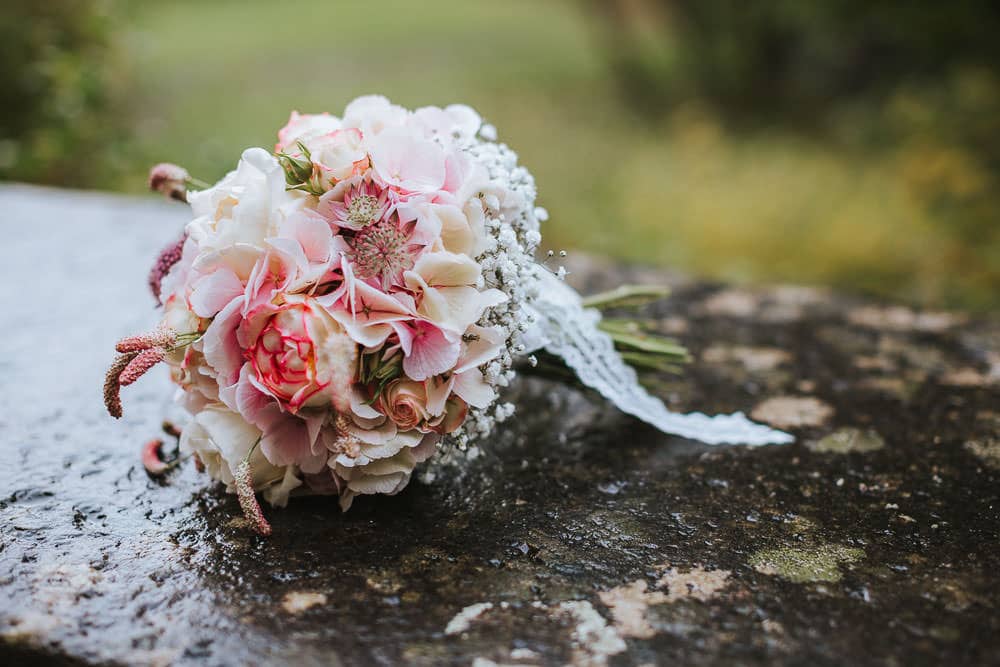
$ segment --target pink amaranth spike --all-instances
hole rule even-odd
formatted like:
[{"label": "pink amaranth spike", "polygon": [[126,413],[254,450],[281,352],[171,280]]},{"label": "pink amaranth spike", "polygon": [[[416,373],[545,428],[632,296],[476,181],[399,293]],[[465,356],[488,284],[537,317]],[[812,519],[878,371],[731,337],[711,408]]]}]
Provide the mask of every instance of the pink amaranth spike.
[{"label": "pink amaranth spike", "polygon": [[120,396],[120,375],[131,362],[138,356],[138,352],[131,352],[118,356],[109,368],[107,372],[104,387],[104,403],[110,415],[117,419],[121,418],[122,414],[122,404]]},{"label": "pink amaranth spike", "polygon": [[138,352],[157,347],[167,349],[172,347],[176,341],[176,332],[170,329],[163,329],[154,330],[153,332],[129,336],[120,340],[116,345],[116,350],[121,353]]},{"label": "pink amaranth spike", "polygon": [[119,376],[119,384],[123,387],[132,384],[154,366],[164,359],[166,352],[163,348],[156,347],[144,350],[128,363]]},{"label": "pink amaranth spike", "polygon": [[253,488],[249,457],[242,461],[235,472],[234,481],[239,501],[245,517],[257,533],[263,536],[269,536],[272,531],[271,526],[264,516],[259,503],[256,498]]},{"label": "pink amaranth spike", "polygon": [[150,272],[148,278],[148,282],[150,289],[157,301],[157,305],[162,305],[161,292],[161,288],[162,282],[171,269],[181,258],[184,245],[187,239],[187,232],[185,232],[178,241],[167,247],[162,250]]}]

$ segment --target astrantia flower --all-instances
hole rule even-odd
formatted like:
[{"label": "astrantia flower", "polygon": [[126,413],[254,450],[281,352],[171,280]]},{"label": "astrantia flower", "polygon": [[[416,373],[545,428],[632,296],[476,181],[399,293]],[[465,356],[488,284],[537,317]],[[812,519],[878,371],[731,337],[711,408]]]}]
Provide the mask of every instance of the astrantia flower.
[{"label": "astrantia flower", "polygon": [[401,282],[403,272],[412,267],[415,260],[415,248],[410,239],[410,234],[399,224],[398,219],[390,218],[372,223],[362,229],[349,241],[350,249],[348,256],[358,277],[364,279],[373,279],[385,290]]},{"label": "astrantia flower", "polygon": [[336,226],[350,230],[359,231],[385,219],[391,208],[390,191],[381,187],[372,181],[370,175],[366,177],[359,176],[342,182],[319,199],[317,211]]}]

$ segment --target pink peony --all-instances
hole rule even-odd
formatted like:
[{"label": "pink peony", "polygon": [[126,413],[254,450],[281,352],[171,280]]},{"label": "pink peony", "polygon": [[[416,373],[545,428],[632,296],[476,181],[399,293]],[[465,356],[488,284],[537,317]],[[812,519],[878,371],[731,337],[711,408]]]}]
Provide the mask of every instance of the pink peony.
[{"label": "pink peony", "polygon": [[357,345],[314,298],[300,294],[285,294],[279,304],[266,303],[246,310],[246,297],[237,297],[218,314],[204,335],[204,357],[219,384],[219,400],[262,431],[261,448],[266,458],[275,465],[297,465],[306,473],[317,472],[325,463],[325,457],[316,448],[319,434],[330,408],[339,411],[349,410],[357,359]]}]

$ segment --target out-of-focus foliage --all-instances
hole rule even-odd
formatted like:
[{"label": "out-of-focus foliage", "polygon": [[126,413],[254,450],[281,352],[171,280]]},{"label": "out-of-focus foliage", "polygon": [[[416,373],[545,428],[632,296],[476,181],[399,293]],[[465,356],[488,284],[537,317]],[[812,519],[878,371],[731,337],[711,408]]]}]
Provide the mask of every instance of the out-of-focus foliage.
[{"label": "out-of-focus foliage", "polygon": [[742,121],[757,114],[772,116],[775,112],[805,122],[861,95],[884,97],[900,82],[936,80],[957,65],[1000,63],[1000,5],[987,0],[881,2],[869,0],[772,0],[768,2],[747,2],[739,0],[589,0],[606,29],[603,33],[620,82],[633,100],[645,102],[645,109],[661,109],[671,102],[692,97],[711,100]]},{"label": "out-of-focus foliage", "polygon": [[[692,166],[709,162],[732,171],[714,196],[743,204],[744,221],[734,221],[736,211],[701,201],[699,222],[685,220],[682,213],[667,214],[683,248],[705,258],[679,262],[699,270],[744,265],[748,276],[821,280],[924,301],[986,307],[996,304],[1000,285],[1000,73],[1000,6],[985,0],[868,2],[862,0],[745,2],[734,0],[595,0],[585,3],[599,20],[593,22],[627,104],[643,114],[651,128],[669,127],[684,151],[684,133],[692,128],[686,108],[697,104],[700,127],[715,127],[721,138],[709,154],[690,154]],[[684,210],[693,204],[706,183],[697,181],[671,199]],[[769,189],[774,205],[743,198],[741,183]],[[725,250],[726,242],[708,235],[730,238],[745,250]]]},{"label": "out-of-focus foliage", "polygon": [[108,148],[121,128],[115,125],[111,106],[120,62],[115,59],[113,23],[108,2],[100,0],[6,0],[0,13],[0,149],[0,177],[73,185],[101,183],[101,173],[108,168]]}]

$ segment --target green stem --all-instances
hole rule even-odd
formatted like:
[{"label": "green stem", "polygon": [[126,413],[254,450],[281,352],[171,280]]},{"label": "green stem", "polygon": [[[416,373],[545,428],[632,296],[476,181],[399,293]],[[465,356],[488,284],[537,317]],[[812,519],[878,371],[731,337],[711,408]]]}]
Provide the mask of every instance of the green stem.
[{"label": "green stem", "polygon": [[644,285],[623,285],[614,289],[589,296],[583,299],[584,307],[603,309],[614,307],[636,307],[652,301],[664,298],[669,295],[670,289],[664,286]]},{"label": "green stem", "polygon": [[[606,318],[600,320],[599,328],[610,336],[624,361],[637,370],[647,370],[662,373],[679,373],[683,363],[690,361],[690,355],[682,345],[659,334],[646,331],[639,320],[626,318]],[[669,292],[668,288],[654,286],[627,285],[583,299],[585,307],[596,307],[602,311],[611,308],[629,306],[636,307],[646,302],[666,296]],[[526,366],[520,369],[523,373],[540,376],[574,385],[580,384],[574,373],[557,357],[542,351],[535,354],[538,362],[534,368]]]},{"label": "green stem", "polygon": [[262,439],[262,434],[256,440],[247,453],[243,459],[241,463],[242,466],[248,466],[251,458],[256,449],[259,445]]},{"label": "green stem", "polygon": [[204,332],[189,332],[187,333],[179,334],[175,337],[174,344],[167,352],[173,352],[184,348],[198,341],[204,334]]}]

